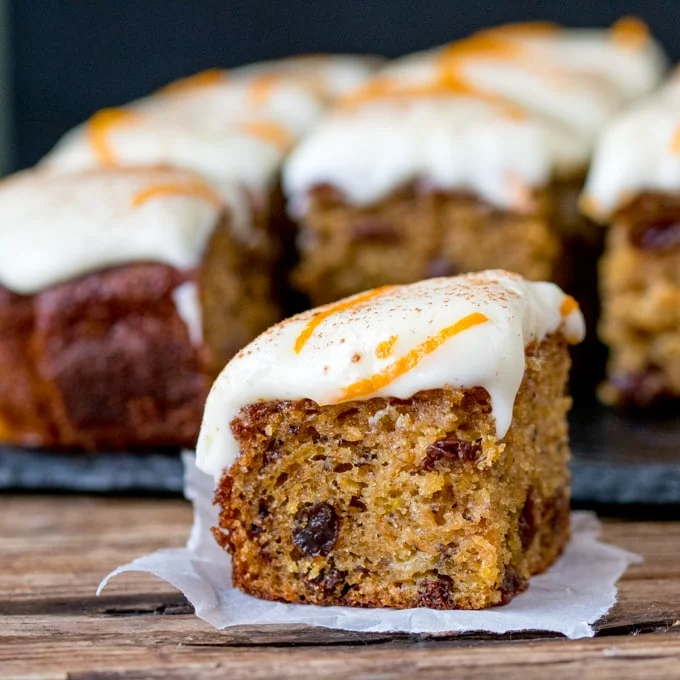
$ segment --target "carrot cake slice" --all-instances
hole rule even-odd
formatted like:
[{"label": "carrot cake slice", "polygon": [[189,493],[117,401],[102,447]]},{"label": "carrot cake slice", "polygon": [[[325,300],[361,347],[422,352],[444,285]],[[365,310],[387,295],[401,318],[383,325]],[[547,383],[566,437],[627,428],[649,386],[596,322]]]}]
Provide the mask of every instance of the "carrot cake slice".
[{"label": "carrot cake slice", "polygon": [[601,390],[602,398],[609,403],[645,407],[665,398],[680,399],[680,116],[680,73],[676,72],[662,89],[612,122],[598,145],[583,197],[582,206],[589,216],[609,225],[605,253],[600,266],[603,313],[600,325],[600,336],[610,349],[608,380]]},{"label": "carrot cake slice", "polygon": [[228,358],[279,317],[271,301],[269,273],[234,236],[233,217],[240,207],[225,200],[199,176],[176,169],[111,169],[56,174],[35,170],[21,173],[0,183],[0,441],[23,444],[88,449],[129,449],[164,446],[193,446],[197,436],[203,404],[211,381]]},{"label": "carrot cake slice", "polygon": [[525,24],[488,29],[456,43],[390,63],[365,85],[342,99],[299,143],[284,167],[284,186],[291,214],[300,224],[299,247],[301,261],[293,277],[297,286],[319,304],[380,284],[410,282],[426,277],[497,267],[516,271],[533,280],[553,279],[573,289],[571,252],[579,250],[578,269],[583,273],[585,249],[597,250],[598,230],[587,229],[576,205],[595,139],[606,122],[626,103],[650,91],[659,82],[666,60],[642,23],[626,18],[609,30],[569,30],[546,24]]},{"label": "carrot cake slice", "polygon": [[562,551],[569,535],[569,452],[566,415],[571,399],[564,393],[570,364],[568,346],[584,338],[584,321],[575,301],[552,283],[530,282],[502,270],[375,289],[295,316],[271,328],[236,355],[217,379],[207,401],[197,452],[197,466],[217,479],[215,501],[220,507],[219,526],[213,530],[217,541],[233,555],[233,583],[246,592],[265,599],[332,605],[477,609],[504,603],[526,588],[529,576],[547,569]]}]

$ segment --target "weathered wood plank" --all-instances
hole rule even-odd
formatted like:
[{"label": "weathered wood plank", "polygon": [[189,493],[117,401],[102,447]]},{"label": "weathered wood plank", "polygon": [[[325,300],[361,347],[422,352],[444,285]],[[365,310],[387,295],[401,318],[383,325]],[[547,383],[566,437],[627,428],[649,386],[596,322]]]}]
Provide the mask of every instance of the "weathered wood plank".
[{"label": "weathered wood plank", "polygon": [[528,634],[502,637],[371,635],[296,626],[248,627],[216,631],[193,615],[181,596],[168,585],[146,574],[126,574],[112,582],[102,598],[93,597],[99,579],[115,566],[153,549],[183,545],[191,522],[191,508],[183,501],[65,497],[4,497],[0,521],[0,677],[85,678],[193,677],[197,679],[246,675],[253,680],[262,677],[412,677],[509,677],[630,677],[673,677],[680,660],[680,569],[678,558],[680,523],[613,521],[605,523],[605,538],[611,542],[643,554],[645,563],[632,566],[621,581],[619,604],[599,626],[602,636],[593,640],[573,641]]}]

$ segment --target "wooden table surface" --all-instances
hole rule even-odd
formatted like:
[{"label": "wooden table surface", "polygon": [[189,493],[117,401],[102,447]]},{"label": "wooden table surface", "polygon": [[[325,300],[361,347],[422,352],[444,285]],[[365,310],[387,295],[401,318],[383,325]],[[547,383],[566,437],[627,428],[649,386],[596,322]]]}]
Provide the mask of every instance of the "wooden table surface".
[{"label": "wooden table surface", "polygon": [[646,562],[631,567],[620,583],[619,604],[599,625],[597,638],[573,641],[546,635],[516,635],[503,637],[371,635],[293,626],[245,627],[218,632],[194,616],[183,598],[165,583],[145,574],[126,574],[114,580],[99,599],[93,594],[101,578],[114,567],[157,548],[183,545],[192,519],[188,504],[179,500],[144,500],[123,498],[0,496],[0,678],[98,679],[177,678],[352,678],[422,677],[431,678],[577,678],[680,677],[680,522],[608,520],[604,526],[607,541],[642,554]]}]

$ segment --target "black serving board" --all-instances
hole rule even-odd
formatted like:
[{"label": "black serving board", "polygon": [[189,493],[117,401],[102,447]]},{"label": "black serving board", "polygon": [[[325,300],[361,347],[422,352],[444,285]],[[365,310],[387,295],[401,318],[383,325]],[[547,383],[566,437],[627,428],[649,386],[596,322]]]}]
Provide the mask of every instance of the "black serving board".
[{"label": "black serving board", "polygon": [[[582,404],[571,415],[573,499],[578,505],[601,504],[680,504],[680,411],[640,415],[617,413],[596,403]],[[146,453],[102,453],[94,455],[55,453],[0,446],[0,490],[171,495],[181,495],[183,470],[178,452]]]}]

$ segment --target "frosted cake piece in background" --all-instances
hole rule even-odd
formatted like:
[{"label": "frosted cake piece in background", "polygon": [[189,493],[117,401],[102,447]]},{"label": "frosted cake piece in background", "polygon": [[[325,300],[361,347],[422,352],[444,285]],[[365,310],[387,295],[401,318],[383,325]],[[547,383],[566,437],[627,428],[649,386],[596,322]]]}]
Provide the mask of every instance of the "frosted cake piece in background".
[{"label": "frosted cake piece in background", "polygon": [[582,200],[583,209],[593,218],[609,225],[605,253],[601,263],[601,290],[603,314],[600,326],[600,336],[610,349],[608,380],[600,392],[607,403],[645,407],[665,398],[680,398],[680,116],[680,75],[677,71],[662,89],[614,120],[604,133],[597,148]]},{"label": "frosted cake piece in background", "polygon": [[617,111],[657,86],[666,65],[662,52],[641,23],[627,18],[609,30],[565,29],[546,24],[522,24],[489,29],[450,45],[392,62],[326,114],[294,150],[284,167],[284,187],[292,216],[300,223],[299,246],[301,262],[293,277],[296,285],[318,304],[380,284],[408,282],[426,277],[496,267],[516,271],[531,279],[554,279],[575,291],[573,251],[580,251],[578,268],[584,272],[583,251],[597,250],[599,234],[578,214],[577,201],[597,135]]},{"label": "frosted cake piece in background", "polygon": [[240,206],[228,202],[197,174],[169,169],[110,169],[54,174],[37,170],[20,173],[0,183],[0,441],[49,447],[121,450],[166,446],[194,446],[203,405],[211,380],[229,357],[279,317],[278,309],[273,305],[268,267],[239,241],[247,225],[241,223],[236,232],[232,221]]}]

